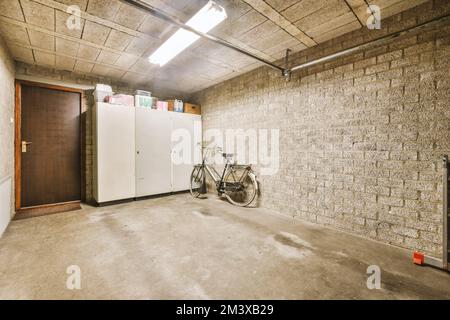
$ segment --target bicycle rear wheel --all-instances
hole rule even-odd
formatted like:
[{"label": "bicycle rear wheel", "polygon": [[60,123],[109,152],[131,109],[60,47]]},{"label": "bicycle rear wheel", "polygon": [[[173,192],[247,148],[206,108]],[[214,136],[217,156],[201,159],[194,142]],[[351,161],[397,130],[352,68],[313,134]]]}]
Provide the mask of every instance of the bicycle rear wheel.
[{"label": "bicycle rear wheel", "polygon": [[190,192],[193,197],[198,198],[202,195],[201,191],[204,181],[205,177],[205,173],[203,167],[199,166],[196,166],[193,170],[191,175],[190,184]]},{"label": "bicycle rear wheel", "polygon": [[257,195],[258,189],[258,185],[255,176],[246,168],[234,168],[232,167],[226,175],[224,182],[225,195],[229,202],[237,206],[245,207],[249,205],[253,202]]}]

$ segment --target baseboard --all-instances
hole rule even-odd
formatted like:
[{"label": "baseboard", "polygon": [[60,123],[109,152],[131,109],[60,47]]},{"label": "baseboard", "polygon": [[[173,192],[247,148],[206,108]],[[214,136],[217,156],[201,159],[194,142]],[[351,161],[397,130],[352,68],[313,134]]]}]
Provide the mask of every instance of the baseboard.
[{"label": "baseboard", "polygon": [[95,206],[100,207],[116,205],[126,203],[132,202],[136,199],[132,198],[128,198],[130,199],[115,200],[106,202],[100,202],[100,203],[95,201]]},{"label": "baseboard", "polygon": [[81,201],[73,201],[69,202],[54,204],[46,205],[31,207],[23,208],[17,210],[14,220],[19,220],[48,215],[79,210],[81,209]]},{"label": "baseboard", "polygon": [[106,202],[101,202],[103,203],[94,202],[95,206],[100,207],[115,205],[132,202],[135,201],[140,201],[153,199],[165,197],[175,195],[182,194],[186,194],[190,192],[189,190],[184,190],[186,191],[181,191],[166,193],[159,194],[155,195],[145,196],[128,199],[118,200]]},{"label": "baseboard", "polygon": [[155,195],[145,196],[135,198],[136,201],[146,200],[158,198],[164,197],[181,194],[185,194],[191,192],[188,190],[184,190],[186,191],[181,191],[165,193]]}]

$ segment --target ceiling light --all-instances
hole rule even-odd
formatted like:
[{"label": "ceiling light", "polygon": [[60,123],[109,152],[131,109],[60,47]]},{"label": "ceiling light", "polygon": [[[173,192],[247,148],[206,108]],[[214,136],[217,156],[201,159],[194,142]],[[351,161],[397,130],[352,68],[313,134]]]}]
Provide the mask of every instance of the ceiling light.
[{"label": "ceiling light", "polygon": [[[173,35],[149,57],[149,61],[153,64],[157,64],[163,66],[200,38],[198,35],[181,28]],[[187,22],[186,25],[200,32],[204,33],[208,32],[227,18],[227,15],[225,9],[213,1],[209,1],[206,5]]]}]

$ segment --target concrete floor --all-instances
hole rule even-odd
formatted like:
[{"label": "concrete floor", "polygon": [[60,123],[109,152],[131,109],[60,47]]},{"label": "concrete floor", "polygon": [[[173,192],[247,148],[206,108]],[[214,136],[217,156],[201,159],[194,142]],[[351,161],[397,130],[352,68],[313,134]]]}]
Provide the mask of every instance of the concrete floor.
[{"label": "concrete floor", "polygon": [[[430,268],[415,267],[411,262],[410,252],[284,217],[262,209],[246,209],[234,207],[212,195],[206,200],[196,200],[185,194],[101,208],[86,207],[81,211],[24,220],[14,221],[0,241],[0,299],[423,299],[450,298],[450,276],[446,273]],[[66,290],[66,268],[71,265],[78,265],[81,269],[81,290]],[[381,290],[369,290],[366,285],[367,277],[366,270],[369,265],[380,265],[382,286]]]}]

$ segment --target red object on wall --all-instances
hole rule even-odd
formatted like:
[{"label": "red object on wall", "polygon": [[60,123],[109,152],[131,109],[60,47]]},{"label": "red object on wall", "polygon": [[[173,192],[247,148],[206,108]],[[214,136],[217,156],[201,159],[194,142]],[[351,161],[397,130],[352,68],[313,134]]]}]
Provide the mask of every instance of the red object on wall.
[{"label": "red object on wall", "polygon": [[424,254],[418,252],[414,252],[413,255],[413,263],[419,265],[423,265],[424,263]]}]

